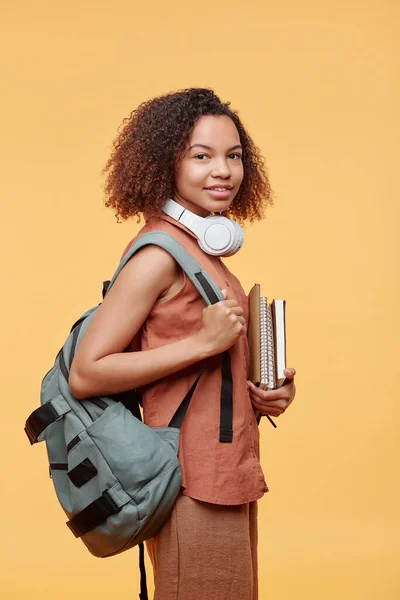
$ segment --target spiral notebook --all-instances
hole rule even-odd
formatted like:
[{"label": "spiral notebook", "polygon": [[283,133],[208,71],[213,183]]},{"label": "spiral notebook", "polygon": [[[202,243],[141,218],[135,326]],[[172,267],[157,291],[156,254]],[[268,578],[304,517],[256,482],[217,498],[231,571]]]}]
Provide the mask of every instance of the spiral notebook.
[{"label": "spiral notebook", "polygon": [[262,389],[277,389],[285,382],[286,378],[283,371],[286,367],[286,300],[273,300],[270,304],[266,296],[261,296],[260,285],[255,283],[249,294],[249,311],[248,338],[250,354],[250,368],[249,377],[251,381]]}]

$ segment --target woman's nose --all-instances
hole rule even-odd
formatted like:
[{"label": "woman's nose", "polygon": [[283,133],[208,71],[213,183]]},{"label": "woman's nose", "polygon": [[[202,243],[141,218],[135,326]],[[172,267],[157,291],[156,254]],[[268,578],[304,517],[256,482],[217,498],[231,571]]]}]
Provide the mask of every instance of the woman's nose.
[{"label": "woman's nose", "polygon": [[216,177],[220,176],[221,177],[225,177],[230,176],[230,171],[229,167],[227,163],[224,159],[217,161],[214,165],[212,172],[212,176]]}]

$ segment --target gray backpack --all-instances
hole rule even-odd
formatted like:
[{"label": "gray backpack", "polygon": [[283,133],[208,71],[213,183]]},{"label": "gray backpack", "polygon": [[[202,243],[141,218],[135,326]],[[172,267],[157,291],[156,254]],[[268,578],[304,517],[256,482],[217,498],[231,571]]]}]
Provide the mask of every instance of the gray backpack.
[{"label": "gray backpack", "polygon": [[[69,335],[56,357],[54,365],[41,382],[41,406],[32,413],[26,422],[25,431],[31,443],[46,440],[50,472],[57,496],[69,520],[67,524],[74,535],[82,540],[92,554],[98,557],[112,556],[140,544],[141,588],[140,599],[147,600],[143,541],[154,536],[168,518],[181,487],[181,470],[177,456],[181,425],[205,364],[166,428],[152,428],[142,423],[139,406],[140,399],[135,390],[111,396],[101,396],[78,400],[73,395],[68,384],[69,370],[77,347],[90,321],[97,309],[99,304],[83,314],[73,326]],[[137,250],[148,244],[161,246],[171,254],[184,270],[208,305],[224,299],[220,289],[189,253],[172,237],[164,232],[153,232],[141,236],[122,259],[111,281],[104,282],[103,297],[109,291],[120,271]],[[220,442],[232,442],[232,384],[229,355],[227,351],[223,354],[222,367]]]}]

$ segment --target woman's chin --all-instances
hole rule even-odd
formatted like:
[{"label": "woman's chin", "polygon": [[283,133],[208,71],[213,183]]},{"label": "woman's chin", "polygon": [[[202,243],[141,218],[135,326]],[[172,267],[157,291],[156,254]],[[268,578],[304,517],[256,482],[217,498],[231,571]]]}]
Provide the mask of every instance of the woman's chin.
[{"label": "woman's chin", "polygon": [[211,198],[209,194],[205,191],[204,195],[199,195],[196,199],[182,198],[176,198],[176,201],[193,213],[199,216],[204,217],[208,216],[211,213],[220,213],[226,211],[232,203],[232,198],[222,200],[220,199]]},{"label": "woman's chin", "polygon": [[226,211],[232,203],[232,198],[227,199],[225,200],[209,198],[209,197],[200,205],[210,212],[218,213]]}]

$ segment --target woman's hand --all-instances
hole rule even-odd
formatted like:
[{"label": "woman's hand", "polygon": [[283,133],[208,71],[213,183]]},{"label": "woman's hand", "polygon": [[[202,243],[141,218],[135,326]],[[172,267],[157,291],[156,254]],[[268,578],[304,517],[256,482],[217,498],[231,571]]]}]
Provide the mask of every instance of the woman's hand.
[{"label": "woman's hand", "polygon": [[284,373],[288,382],[283,385],[279,388],[275,390],[263,390],[255,385],[251,382],[247,380],[251,401],[256,415],[267,415],[277,417],[281,415],[286,410],[293,400],[295,396],[296,390],[294,382],[294,376],[296,372],[294,368],[286,368]]},{"label": "woman's hand", "polygon": [[243,314],[243,309],[238,303],[236,299],[226,300],[227,293],[224,288],[222,292],[225,299],[207,307],[203,310],[202,319],[202,326],[197,335],[197,339],[204,348],[207,355],[212,356],[224,352],[234,344],[240,335],[246,335],[246,323]]}]

